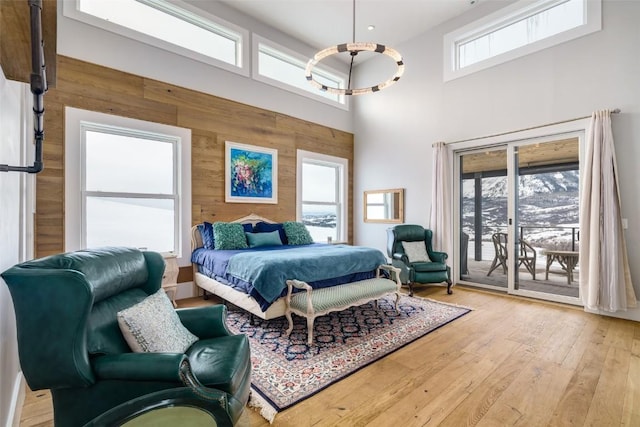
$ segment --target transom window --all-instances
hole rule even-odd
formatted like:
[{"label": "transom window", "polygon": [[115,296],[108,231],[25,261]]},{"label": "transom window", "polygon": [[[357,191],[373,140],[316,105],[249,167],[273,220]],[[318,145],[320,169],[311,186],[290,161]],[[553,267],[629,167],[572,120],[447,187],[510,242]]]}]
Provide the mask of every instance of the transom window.
[{"label": "transom window", "polygon": [[120,0],[116,1],[94,0],[76,0],[75,7],[65,6],[65,15],[88,23],[164,49],[218,66],[220,62],[238,68],[242,68],[242,52],[243,38],[247,37],[247,32],[214,16],[205,14],[202,10],[193,10],[188,4],[176,1],[156,0]]},{"label": "transom window", "polygon": [[540,0],[536,2],[521,1],[468,25],[445,36],[445,66],[444,71],[445,81],[483,69],[590,33],[601,29],[601,0]]},{"label": "transom window", "polygon": [[142,127],[136,126],[140,121],[80,110],[67,108],[67,129],[76,128],[66,142],[67,174],[65,183],[67,206],[66,238],[67,250],[106,246],[125,246],[143,248],[163,253],[174,253],[179,256],[184,255],[189,234],[190,216],[184,212],[190,209],[190,198],[186,193],[189,189],[189,180],[184,178],[190,171],[184,169],[184,157],[189,158],[190,134],[187,130],[145,122],[148,126]]},{"label": "transom window", "polygon": [[503,27],[495,29],[467,41],[459,43],[457,48],[459,69],[483,60],[551,36],[584,24],[584,0],[569,0],[554,5],[549,8],[533,14]]},{"label": "transom window", "polygon": [[306,225],[315,242],[339,241],[347,241],[347,209],[346,211],[348,164],[347,159],[310,152],[298,150],[298,219]]},{"label": "transom window", "polygon": [[[254,35],[254,62],[258,65],[254,71],[254,79],[291,91],[345,108],[346,97],[319,90],[310,84],[305,77],[305,70],[308,59],[299,54],[258,36]],[[326,68],[314,68],[314,78],[319,82],[331,87],[344,88],[346,83],[346,76]]]}]

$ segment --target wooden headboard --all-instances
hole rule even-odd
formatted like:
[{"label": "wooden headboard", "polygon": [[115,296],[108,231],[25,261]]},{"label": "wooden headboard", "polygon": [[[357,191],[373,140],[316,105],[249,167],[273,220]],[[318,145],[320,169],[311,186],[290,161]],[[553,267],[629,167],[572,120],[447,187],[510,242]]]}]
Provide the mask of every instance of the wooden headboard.
[{"label": "wooden headboard", "polygon": [[[251,223],[254,227],[257,222],[277,223],[278,222],[252,213],[248,215],[229,222],[236,223],[246,224]],[[198,248],[203,247],[202,237],[197,225],[196,225],[191,228],[191,252]]]}]

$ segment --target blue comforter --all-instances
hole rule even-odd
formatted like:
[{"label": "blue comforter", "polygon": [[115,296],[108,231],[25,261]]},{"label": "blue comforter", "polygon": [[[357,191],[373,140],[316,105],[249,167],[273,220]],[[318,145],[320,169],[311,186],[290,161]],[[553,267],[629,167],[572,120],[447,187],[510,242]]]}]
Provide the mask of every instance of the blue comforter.
[{"label": "blue comforter", "polygon": [[371,277],[377,266],[386,263],[386,258],[379,250],[371,248],[342,245],[312,244],[313,245],[264,247],[248,250],[225,251],[198,249],[192,254],[192,262],[199,264],[213,277],[260,298],[263,310],[279,297],[286,293],[286,279],[296,279],[304,281],[315,287],[339,284]]}]

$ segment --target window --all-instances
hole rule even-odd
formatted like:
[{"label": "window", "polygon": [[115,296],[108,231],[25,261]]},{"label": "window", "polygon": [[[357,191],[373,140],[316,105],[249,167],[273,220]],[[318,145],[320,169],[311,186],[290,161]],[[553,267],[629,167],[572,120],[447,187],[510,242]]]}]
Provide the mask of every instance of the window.
[{"label": "window", "polygon": [[347,241],[348,236],[347,223],[347,208],[348,192],[347,188],[348,174],[348,163],[347,159],[300,150],[297,152],[298,202],[298,220],[304,222],[315,242],[327,242],[329,237],[334,241]]},{"label": "window", "polygon": [[534,3],[526,2],[519,2],[445,36],[445,58],[444,71],[445,81],[481,70],[599,30],[601,29],[601,0],[540,0]]},{"label": "window", "polygon": [[[116,2],[100,0],[78,0],[74,2],[64,2],[64,12],[66,16],[184,56],[231,70],[243,67],[242,40],[249,37],[247,32],[234,25],[181,2],[162,0],[120,0]],[[146,19],[140,19],[143,15]]]},{"label": "window", "polygon": [[66,134],[70,136],[66,142],[67,160],[66,186],[67,206],[66,224],[67,250],[105,246],[126,246],[146,248],[154,251],[188,256],[188,240],[190,225],[190,200],[188,186],[183,177],[190,175],[190,171],[184,171],[185,157],[190,157],[190,132],[185,129],[68,108]]},{"label": "window", "polygon": [[[254,35],[253,49],[254,53],[254,63],[258,65],[254,69],[254,79],[309,97],[323,101],[346,109],[346,97],[321,91],[310,84],[305,77],[305,68],[309,59],[300,54],[296,53],[263,38]],[[325,67],[315,67],[314,72],[314,78],[319,82],[334,87],[345,88],[346,76],[341,76],[339,72],[332,71]]]}]

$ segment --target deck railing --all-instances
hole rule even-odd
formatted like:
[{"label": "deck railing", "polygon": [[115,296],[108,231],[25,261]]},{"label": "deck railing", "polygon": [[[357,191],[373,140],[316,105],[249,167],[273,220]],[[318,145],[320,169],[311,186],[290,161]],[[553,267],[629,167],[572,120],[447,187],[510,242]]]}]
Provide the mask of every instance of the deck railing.
[{"label": "deck railing", "polygon": [[[518,227],[518,231],[519,239],[523,239],[535,247],[546,249],[565,250],[577,251],[579,240],[579,227],[575,226],[559,225],[554,226],[544,225],[527,225]],[[507,227],[503,226],[495,227],[487,226],[482,228],[482,238],[479,244],[474,244],[474,258],[477,262],[482,260],[482,246],[486,244],[492,245],[491,239],[491,235],[497,232],[507,232]],[[472,240],[474,235],[473,230],[465,230]],[[550,230],[557,230],[557,233],[551,233]],[[463,252],[467,248],[461,248]]]}]

